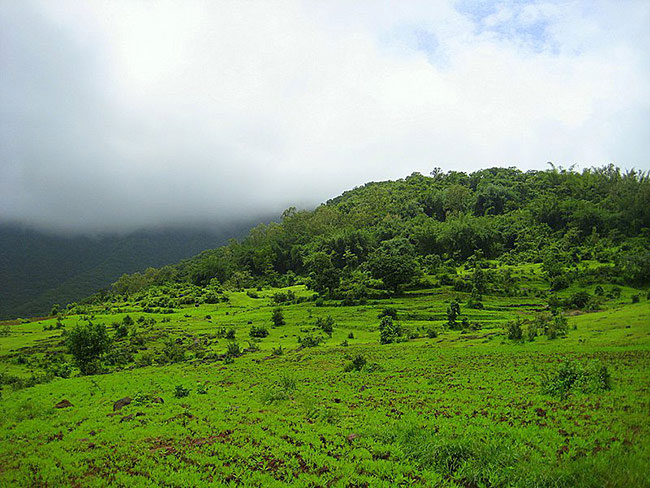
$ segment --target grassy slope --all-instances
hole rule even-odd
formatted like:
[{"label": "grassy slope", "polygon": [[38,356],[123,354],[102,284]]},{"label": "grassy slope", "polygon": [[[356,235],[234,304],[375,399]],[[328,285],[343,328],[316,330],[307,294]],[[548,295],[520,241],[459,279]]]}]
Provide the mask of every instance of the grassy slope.
[{"label": "grassy slope", "polygon": [[[317,306],[310,302],[284,307],[287,325],[271,330],[258,352],[246,354],[232,364],[197,359],[173,365],[146,367],[97,376],[67,379],[16,391],[5,390],[0,404],[0,484],[27,486],[104,486],[108,480],[116,486],[273,486],[293,482],[300,486],[648,486],[650,450],[650,301],[630,304],[633,289],[624,288],[620,300],[607,302],[603,311],[571,316],[569,337],[552,341],[540,336],[533,342],[515,344],[505,340],[500,325],[516,316],[528,316],[544,304],[536,298],[484,297],[485,310],[463,310],[471,322],[480,321],[484,328],[475,332],[444,331],[436,338],[378,346],[377,313],[388,304],[397,308],[404,326],[413,330],[443,325],[448,300],[466,295],[443,288],[414,291],[401,298],[355,307]],[[272,307],[269,298],[276,290],[264,290],[256,300],[241,292],[229,293],[230,303],[186,308],[170,316],[172,322],[155,324],[148,347],[157,350],[162,345],[152,337],[164,329],[188,342],[207,338],[209,351],[223,352],[228,341],[213,337],[217,325],[235,326],[239,344],[246,345],[250,323],[269,326]],[[540,378],[566,358],[605,363],[613,376],[613,390],[598,394],[575,394],[563,401],[540,393]],[[11,336],[0,339],[0,368],[12,374],[29,375],[29,367],[15,363],[20,351],[32,358],[60,348],[59,331],[42,331],[53,319],[11,326]],[[311,332],[315,318],[329,314],[337,321],[332,338],[318,348],[298,349],[297,336]],[[360,353],[381,366],[380,371],[343,373],[350,357]],[[115,400],[140,393],[163,397],[164,403],[132,403],[111,417]],[[174,398],[176,384],[191,389],[189,397]],[[52,406],[64,398],[73,403],[72,408],[56,409]],[[109,323],[122,318],[119,314],[94,318]],[[271,356],[271,350],[282,344],[286,354]],[[197,394],[198,385],[207,385],[207,394]],[[75,324],[80,317],[68,317],[64,323]],[[301,287],[292,288],[299,294],[309,293]]]}]

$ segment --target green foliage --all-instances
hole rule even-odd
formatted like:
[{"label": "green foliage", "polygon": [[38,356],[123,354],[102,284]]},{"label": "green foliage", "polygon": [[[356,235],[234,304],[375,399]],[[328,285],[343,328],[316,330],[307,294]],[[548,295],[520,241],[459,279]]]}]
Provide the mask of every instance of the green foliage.
[{"label": "green foliage", "polygon": [[327,334],[331,336],[333,332],[333,327],[335,324],[335,322],[331,315],[329,315],[324,318],[322,317],[317,317],[315,325]]},{"label": "green foliage", "polygon": [[293,398],[297,388],[297,383],[294,378],[283,374],[281,377],[266,389],[262,395],[262,402],[267,405],[291,399]]},{"label": "green foliage", "polygon": [[111,342],[104,324],[98,323],[94,324],[90,322],[85,325],[78,325],[69,332],[66,337],[66,344],[68,352],[72,355],[77,366],[83,374],[93,374],[99,372],[101,369],[100,361],[110,348]]},{"label": "green foliage", "polygon": [[523,331],[520,319],[509,321],[506,325],[506,334],[508,339],[514,341],[521,341],[523,336]]},{"label": "green foliage", "polygon": [[542,379],[542,389],[543,393],[559,397],[565,399],[574,391],[585,393],[596,393],[612,389],[611,380],[611,376],[606,366],[597,364],[586,365],[581,363],[568,361],[562,363],[558,369],[552,373],[547,373]]},{"label": "green foliage", "polygon": [[268,330],[265,327],[261,326],[257,327],[255,326],[251,326],[251,328],[249,332],[249,336],[252,338],[264,338],[268,336],[269,334]]},{"label": "green foliage", "polygon": [[403,332],[401,326],[398,322],[394,321],[391,316],[383,316],[380,321],[379,327],[380,337],[380,344],[388,344],[397,341],[401,337]]},{"label": "green foliage", "polygon": [[460,304],[456,300],[452,300],[448,307],[446,312],[447,316],[447,324],[449,328],[454,329],[458,328],[457,320],[461,312]]},{"label": "green foliage", "polygon": [[174,393],[174,397],[177,398],[184,398],[189,396],[190,392],[190,390],[182,385],[181,386],[180,384],[175,386]]},{"label": "green foliage", "polygon": [[229,342],[227,348],[226,353],[226,357],[233,358],[235,358],[241,356],[242,354],[241,348],[237,342],[231,341],[233,342]]},{"label": "green foliage", "polygon": [[401,286],[407,284],[417,275],[418,271],[414,248],[409,241],[403,238],[392,238],[394,239],[384,241],[374,253],[369,257],[368,266],[374,278],[382,280],[386,286],[396,294]]},{"label": "green foliage", "polygon": [[271,319],[273,326],[274,327],[278,327],[282,326],[286,324],[284,317],[283,311],[281,308],[277,308],[273,310],[272,314]]},{"label": "green foliage", "polygon": [[367,361],[363,355],[357,354],[344,368],[345,372],[361,371],[366,365]]}]

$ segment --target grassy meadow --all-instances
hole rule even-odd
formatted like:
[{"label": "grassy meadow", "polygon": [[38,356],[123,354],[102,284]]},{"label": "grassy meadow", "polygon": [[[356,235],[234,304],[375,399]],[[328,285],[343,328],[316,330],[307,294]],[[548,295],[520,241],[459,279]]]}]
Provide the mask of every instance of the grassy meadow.
[{"label": "grassy meadow", "polygon": [[[0,404],[0,486],[122,486],[126,487],[245,486],[382,487],[387,486],[491,487],[650,486],[650,305],[646,291],[621,287],[620,296],[602,299],[595,312],[569,311],[566,336],[550,339],[542,333],[528,335],[533,319],[546,308],[546,301],[534,295],[545,286],[538,266],[528,265],[510,268],[531,292],[519,297],[482,296],[482,309],[467,308],[468,294],[426,280],[397,297],[344,306],[338,301],[309,300],[313,293],[302,286],[226,291],[220,303],[182,306],[171,313],[145,313],[137,302],[93,306],[82,315],[5,322],[0,339],[0,370],[4,384]],[[70,367],[62,333],[88,321],[106,324],[117,351],[129,346],[132,356],[99,374],[82,376]],[[565,388],[566,365],[586,373],[606,370],[608,388],[589,388],[577,381]],[[379,314],[389,308],[402,330],[399,340],[380,345]],[[446,312],[452,299],[459,302],[464,326],[459,330],[450,329]],[[523,328],[522,339],[509,339],[506,325],[518,319]],[[277,305],[274,295],[293,291],[294,301]],[[121,339],[117,329],[127,315],[134,321]],[[280,306],[285,324],[274,326],[270,317]],[[332,334],[324,333],[320,318],[333,318]],[[250,331],[257,327],[267,329],[266,337],[251,338]],[[576,288],[561,291],[568,297]],[[548,386],[561,386],[559,394]]]}]

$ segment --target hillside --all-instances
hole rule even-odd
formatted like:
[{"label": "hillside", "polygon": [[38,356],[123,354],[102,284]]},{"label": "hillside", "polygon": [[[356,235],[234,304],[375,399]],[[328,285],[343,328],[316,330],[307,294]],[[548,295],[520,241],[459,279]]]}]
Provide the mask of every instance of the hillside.
[{"label": "hillside", "polygon": [[169,266],[120,277],[110,291],[62,308],[56,317],[0,323],[0,484],[11,486],[290,486],[379,487],[407,486],[464,487],[646,487],[650,478],[650,395],[649,184],[645,174],[623,174],[612,167],[578,173],[561,170],[525,173],[509,169],[492,169],[472,174],[446,173],[371,184],[349,191],[311,211],[286,210],[280,223],[257,226],[243,239]]},{"label": "hillside", "polygon": [[209,248],[224,244],[228,239],[243,236],[252,223],[248,221],[239,224],[226,226],[215,230],[191,228],[182,228],[142,231],[125,235],[106,235],[94,237],[55,235],[8,224],[0,225],[0,319],[46,315],[55,303],[63,304],[82,299],[101,289],[106,288],[124,273],[129,273],[173,263]]}]

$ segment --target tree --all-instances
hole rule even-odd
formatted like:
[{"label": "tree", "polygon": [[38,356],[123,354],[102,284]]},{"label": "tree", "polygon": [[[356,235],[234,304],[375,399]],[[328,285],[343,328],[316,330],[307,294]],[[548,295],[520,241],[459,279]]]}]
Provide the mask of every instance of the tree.
[{"label": "tree", "polygon": [[108,352],[111,342],[106,328],[104,324],[94,324],[89,322],[87,325],[78,325],[68,333],[66,340],[66,344],[68,351],[74,358],[75,362],[83,374],[92,374],[98,372],[101,368],[100,361],[103,355]]},{"label": "tree", "polygon": [[455,300],[453,300],[448,307],[447,310],[448,326],[454,330],[457,326],[457,321],[456,321],[458,317],[461,313],[460,304]]},{"label": "tree", "polygon": [[329,254],[319,251],[309,256],[307,260],[307,266],[310,271],[311,287],[319,293],[327,294],[331,294],[333,290],[339,287],[341,271],[335,267]]},{"label": "tree", "polygon": [[392,290],[394,294],[397,294],[401,286],[409,282],[417,275],[418,267],[413,247],[407,239],[398,237],[383,242],[379,248],[370,256],[368,266],[374,278],[381,279],[386,287]]},{"label": "tree", "polygon": [[272,319],[273,325],[274,327],[278,327],[286,324],[285,323],[283,312],[281,308],[277,308],[273,310],[272,315]]},{"label": "tree", "polygon": [[394,322],[391,316],[382,316],[379,326],[380,336],[380,344],[386,344],[394,342],[402,333],[401,327],[398,322]]}]

